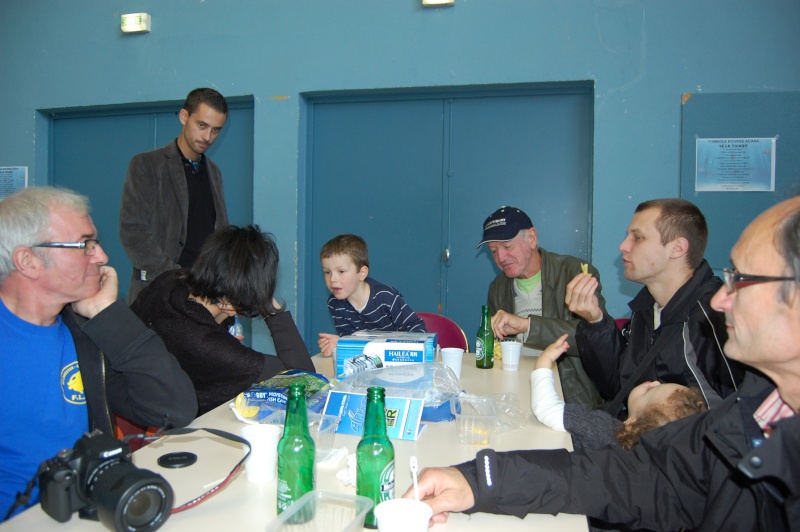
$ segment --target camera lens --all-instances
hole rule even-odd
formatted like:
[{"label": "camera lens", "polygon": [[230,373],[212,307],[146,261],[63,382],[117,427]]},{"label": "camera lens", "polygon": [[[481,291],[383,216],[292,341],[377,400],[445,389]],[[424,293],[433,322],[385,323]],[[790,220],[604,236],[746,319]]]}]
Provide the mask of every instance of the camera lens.
[{"label": "camera lens", "polygon": [[155,486],[150,485],[142,488],[137,492],[133,496],[123,510],[123,520],[127,522],[133,528],[138,529],[151,523],[161,510],[163,495],[163,491],[156,489]]},{"label": "camera lens", "polygon": [[142,532],[153,531],[159,528],[169,517],[173,502],[173,492],[169,484],[160,476],[148,470],[139,469],[129,462],[116,462],[109,466],[105,464],[102,471],[98,471],[92,482],[90,499],[96,508],[98,518],[107,528],[118,531]]}]

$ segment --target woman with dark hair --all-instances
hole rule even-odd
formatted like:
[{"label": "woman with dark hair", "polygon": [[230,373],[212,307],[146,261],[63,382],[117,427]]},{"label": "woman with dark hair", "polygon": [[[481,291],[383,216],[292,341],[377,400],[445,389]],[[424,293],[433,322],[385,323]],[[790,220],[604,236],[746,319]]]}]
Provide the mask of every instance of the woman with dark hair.
[{"label": "woman with dark hair", "polygon": [[[157,277],[135,300],[131,308],[141,319],[160,335],[167,347],[190,377],[196,389],[200,415],[231,399],[254,383],[264,380],[288,369],[315,370],[309,354],[289,311],[285,311],[274,298],[278,261],[278,250],[272,235],[261,232],[258,226],[227,226],[219,229],[206,240],[192,268],[166,272]],[[264,316],[277,352],[277,356],[266,355],[247,347],[228,332],[225,322],[237,314],[250,317]]]}]

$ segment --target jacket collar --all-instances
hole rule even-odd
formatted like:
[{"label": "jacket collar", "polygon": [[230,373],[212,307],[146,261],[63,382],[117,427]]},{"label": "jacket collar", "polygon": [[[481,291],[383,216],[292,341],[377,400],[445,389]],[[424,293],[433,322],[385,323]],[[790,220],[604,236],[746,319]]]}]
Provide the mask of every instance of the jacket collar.
[{"label": "jacket collar", "polygon": [[794,496],[800,495],[800,456],[797,451],[800,447],[800,415],[796,415],[778,422],[771,434],[760,446],[750,451],[738,462],[737,467],[740,471],[753,480],[760,480],[766,478],[775,478],[780,479],[784,487]]},{"label": "jacket collar", "polygon": [[[710,292],[716,292],[722,284],[722,280],[716,277],[705,259],[701,263],[687,282],[681,286],[661,312],[661,323],[682,322],[688,321],[690,308],[694,302]],[[645,286],[629,304],[629,308],[634,312],[647,312],[652,313],[655,300]]]}]

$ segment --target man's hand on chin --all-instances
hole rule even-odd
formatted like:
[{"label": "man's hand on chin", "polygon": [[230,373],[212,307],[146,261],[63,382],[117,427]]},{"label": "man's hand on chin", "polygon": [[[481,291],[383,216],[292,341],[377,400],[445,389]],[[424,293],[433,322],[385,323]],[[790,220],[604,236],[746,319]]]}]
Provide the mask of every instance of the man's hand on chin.
[{"label": "man's hand on chin", "polygon": [[117,300],[119,287],[118,279],[116,271],[111,267],[107,265],[102,265],[100,269],[99,290],[93,295],[87,298],[72,303],[72,308],[76,313],[89,319],[93,318],[99,313]]}]

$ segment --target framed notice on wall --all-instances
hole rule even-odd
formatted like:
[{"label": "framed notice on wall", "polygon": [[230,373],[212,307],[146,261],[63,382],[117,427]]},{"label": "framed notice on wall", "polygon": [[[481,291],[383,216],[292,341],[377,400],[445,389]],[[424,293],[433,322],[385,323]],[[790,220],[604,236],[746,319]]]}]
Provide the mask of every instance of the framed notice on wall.
[{"label": "framed notice on wall", "polygon": [[712,268],[721,275],[721,269],[730,266],[730,252],[745,227],[763,211],[781,201],[800,194],[800,127],[800,92],[756,92],[750,93],[686,94],[682,96],[681,164],[681,197],[696,204],[705,216],[710,231],[705,256]]},{"label": "framed notice on wall", "polygon": [[696,138],[696,175],[695,190],[699,192],[771,192],[775,190],[775,151],[777,138]]},{"label": "framed notice on wall", "polygon": [[28,166],[5,166],[0,168],[0,200],[20,189],[27,187],[28,173]]}]

